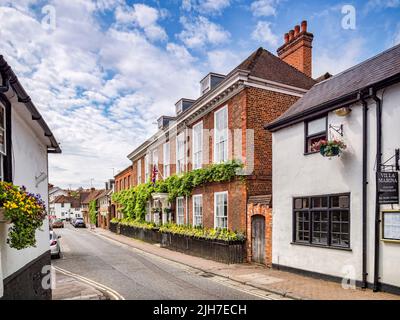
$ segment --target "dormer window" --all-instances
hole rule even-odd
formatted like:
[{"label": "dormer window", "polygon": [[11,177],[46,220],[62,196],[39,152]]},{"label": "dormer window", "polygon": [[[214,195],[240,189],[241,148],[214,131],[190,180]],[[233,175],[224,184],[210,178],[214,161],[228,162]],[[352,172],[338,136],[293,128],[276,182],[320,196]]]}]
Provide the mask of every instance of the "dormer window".
[{"label": "dormer window", "polygon": [[210,90],[210,85],[211,81],[210,76],[208,76],[202,80],[201,83],[201,95],[205,94],[206,92]]},{"label": "dormer window", "polygon": [[176,113],[177,115],[181,113],[183,110],[183,100],[181,100],[177,102],[176,105]]},{"label": "dormer window", "polygon": [[163,128],[163,119],[161,116],[158,120],[158,128],[161,129]]},{"label": "dormer window", "polygon": [[201,93],[201,95],[203,95],[214,88],[215,87],[222,81],[224,80],[225,76],[220,74],[212,73],[210,73],[200,81]]}]

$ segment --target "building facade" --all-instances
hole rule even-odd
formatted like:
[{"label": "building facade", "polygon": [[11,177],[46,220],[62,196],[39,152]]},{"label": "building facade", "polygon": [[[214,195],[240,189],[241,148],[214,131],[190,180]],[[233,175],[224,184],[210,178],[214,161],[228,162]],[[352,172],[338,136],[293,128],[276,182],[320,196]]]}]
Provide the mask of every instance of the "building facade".
[{"label": "building facade", "polygon": [[[180,174],[207,166],[232,160],[240,161],[244,166],[243,174],[245,178],[223,183],[211,183],[195,189],[190,197],[179,197],[172,203],[167,203],[165,194],[156,194],[148,204],[146,219],[158,223],[171,221],[181,224],[200,225],[207,228],[226,228],[246,233],[248,225],[247,206],[249,197],[272,194],[272,146],[271,134],[264,130],[264,124],[273,120],[282,114],[314,85],[315,81],[306,73],[311,74],[311,50],[304,50],[304,46],[311,49],[312,34],[307,32],[307,24],[303,21],[301,30],[298,25],[295,32],[279,50],[280,58],[261,48],[252,53],[248,58],[226,75],[210,73],[200,81],[200,97],[196,99],[182,98],[175,104],[175,116],[161,116],[158,120],[158,132],[147,141],[130,153],[128,157],[133,163],[133,185],[151,181],[152,177],[163,179],[175,174]],[[161,203],[163,207],[172,208],[172,215],[154,213],[152,209]],[[294,39],[300,43],[293,46]],[[306,53],[299,56],[299,50]],[[251,240],[251,235],[246,236]],[[263,238],[264,234],[258,236]]]},{"label": "building facade", "polygon": [[[266,126],[273,134],[273,263],[276,267],[290,269],[339,280],[350,279],[364,287],[370,286],[377,290],[381,289],[399,292],[400,284],[400,224],[400,209],[398,195],[398,181],[400,134],[398,123],[400,119],[400,46],[396,46],[358,65],[316,85],[277,120]],[[347,147],[340,156],[323,157],[317,143],[322,140],[338,140],[344,142]]]},{"label": "building facade", "polygon": [[50,215],[53,219],[60,219],[64,221],[69,221],[76,218],[82,218],[83,216],[81,210],[81,206],[79,194],[76,196],[78,197],[60,195],[60,196],[56,197],[50,205],[51,210]]},{"label": "building facade", "polygon": [[[113,192],[118,192],[124,190],[130,189],[132,187],[136,184],[133,179],[133,167],[134,166],[130,165],[129,166],[122,170],[116,175],[114,177],[114,181]],[[112,202],[111,207],[111,212],[110,219],[115,218],[123,218],[123,217],[118,205]]]},{"label": "building facade", "polygon": [[[41,195],[48,209],[48,153],[61,153],[60,148],[53,135],[22,86],[11,68],[1,55],[0,57],[0,159],[1,163],[0,178],[4,181],[11,182],[16,185],[25,186],[27,191]],[[46,276],[45,267],[50,267],[49,232],[48,220],[46,218],[42,228],[36,232],[36,246],[20,250],[12,249],[7,243],[7,237],[10,224],[0,221],[0,299],[51,299],[51,289],[42,286],[42,278]]]}]

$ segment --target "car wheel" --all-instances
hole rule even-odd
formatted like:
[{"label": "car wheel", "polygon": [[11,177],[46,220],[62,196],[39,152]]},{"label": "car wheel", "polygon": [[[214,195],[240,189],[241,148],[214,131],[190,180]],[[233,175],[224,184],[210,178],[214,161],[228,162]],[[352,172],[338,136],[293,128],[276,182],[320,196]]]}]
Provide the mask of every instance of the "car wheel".
[{"label": "car wheel", "polygon": [[61,256],[59,251],[55,256],[56,259],[60,259]]}]

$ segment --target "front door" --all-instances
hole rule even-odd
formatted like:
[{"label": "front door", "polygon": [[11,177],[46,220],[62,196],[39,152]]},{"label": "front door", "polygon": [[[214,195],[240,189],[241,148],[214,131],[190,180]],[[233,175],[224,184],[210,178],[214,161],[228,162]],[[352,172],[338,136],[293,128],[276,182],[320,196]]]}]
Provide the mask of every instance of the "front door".
[{"label": "front door", "polygon": [[258,263],[264,264],[265,262],[265,218],[260,215],[256,215],[252,217],[252,261]]}]

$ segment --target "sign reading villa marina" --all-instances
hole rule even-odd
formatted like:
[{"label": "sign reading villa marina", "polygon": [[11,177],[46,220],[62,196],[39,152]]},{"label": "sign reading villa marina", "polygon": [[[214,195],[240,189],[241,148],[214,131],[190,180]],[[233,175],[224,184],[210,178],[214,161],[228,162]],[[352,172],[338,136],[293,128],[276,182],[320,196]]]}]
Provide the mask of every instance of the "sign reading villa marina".
[{"label": "sign reading villa marina", "polygon": [[398,172],[377,172],[377,185],[379,196],[379,204],[399,204],[399,189]]}]

